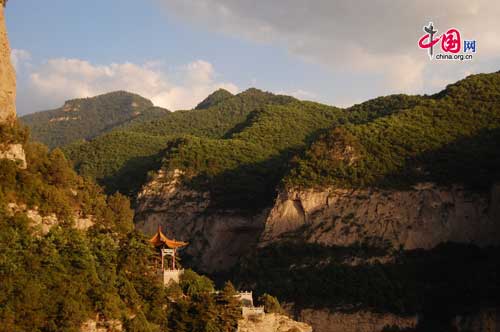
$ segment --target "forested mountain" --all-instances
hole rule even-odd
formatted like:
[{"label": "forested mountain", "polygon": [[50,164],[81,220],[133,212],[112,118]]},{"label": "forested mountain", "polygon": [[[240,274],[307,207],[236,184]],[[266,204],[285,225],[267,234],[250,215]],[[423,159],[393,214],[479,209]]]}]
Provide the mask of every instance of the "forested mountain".
[{"label": "forested mountain", "polygon": [[[497,208],[488,204],[496,204],[493,185],[499,181],[500,73],[472,75],[433,95],[417,96],[395,95],[378,98],[344,109],[272,94],[253,89],[234,95],[222,90],[216,91],[192,110],[167,113],[152,119],[130,123],[87,141],[74,142],[63,149],[81,175],[97,179],[111,194],[117,190],[132,197],[148,180],[154,190],[142,194],[151,195],[142,206],[140,220],[146,230],[148,220],[167,220],[176,231],[193,242],[191,254],[210,257],[209,265],[219,261],[217,247],[212,248],[210,242],[228,237],[228,241],[246,240],[258,233],[246,249],[237,248],[236,253],[246,252],[230,272],[238,286],[252,288],[259,293],[273,292],[295,305],[297,310],[317,308],[345,311],[371,311],[399,317],[423,314],[427,317],[423,329],[438,331],[457,315],[464,315],[498,303],[499,289],[494,276],[498,273],[497,246],[481,248],[475,245],[495,244]],[[176,168],[182,170],[181,183],[172,188],[169,177],[157,179],[158,168],[171,175]],[[208,196],[187,193],[183,187],[198,193],[209,192]],[[395,244],[383,237],[394,232]],[[224,223],[240,223],[234,230]],[[423,183],[434,183],[418,189],[413,186]],[[422,247],[414,243],[421,240],[430,245]],[[55,149],[55,160],[63,158]],[[466,189],[445,189],[463,185]],[[194,224],[199,231],[189,230]],[[207,202],[195,201],[207,197]]]},{"label": "forested mountain", "polygon": [[[250,89],[235,96],[230,95],[227,91],[219,90],[208,97],[194,110],[174,112],[150,121],[143,121],[98,137],[90,142],[77,142],[64,149],[81,174],[95,178],[111,192],[118,190],[129,195],[134,192],[145,182],[147,172],[158,168],[163,158],[165,163],[182,164],[198,175],[192,182],[217,193],[219,201],[234,207],[244,200],[246,205],[252,200],[257,208],[270,203],[276,186],[287,170],[288,160],[315,138],[321,131],[334,126],[349,123],[363,123],[421,102],[423,98],[398,95],[381,98],[373,101],[373,107],[361,105],[345,110],[316,103],[299,101],[291,97],[274,95],[255,89]],[[183,151],[189,151],[184,158],[196,158],[199,160],[180,160],[177,155]]]},{"label": "forested mountain", "polygon": [[153,120],[134,124],[98,137],[90,142],[77,142],[64,148],[65,152],[74,163],[77,170],[83,175],[95,178],[111,192],[118,190],[127,194],[135,192],[146,180],[147,171],[156,171],[163,155],[157,155],[160,151],[166,148],[173,139],[187,135],[216,139],[220,139],[231,136],[233,132],[237,132],[249,124],[256,113],[262,110],[267,105],[285,105],[296,101],[292,97],[276,95],[254,89],[250,89],[235,96],[228,98],[206,109],[173,112]]},{"label": "forested mountain", "polygon": [[[493,172],[498,159],[490,157],[498,122],[497,101],[498,73],[471,76],[432,96],[416,96],[396,95],[378,98],[344,109],[308,102],[251,89],[234,96],[224,90],[218,90],[208,97],[193,110],[173,112],[148,120],[139,121],[100,136],[89,142],[79,141],[63,148],[81,174],[97,179],[110,193],[118,190],[126,194],[133,194],[146,180],[148,171],[155,171],[162,163],[167,168],[179,167],[188,171],[191,185],[212,192],[214,201],[228,207],[249,207],[249,202],[256,208],[271,204],[276,187],[283,180],[289,185],[326,185],[334,183],[353,186],[435,180],[442,173],[449,181],[458,181],[461,174],[470,173],[481,159],[483,163],[470,179],[478,187],[481,183],[475,180]],[[304,155],[300,152],[321,136]],[[57,130],[48,140],[57,141]],[[473,159],[467,151],[482,155]],[[451,177],[447,177],[449,168],[453,169]],[[452,154],[453,158],[441,157]],[[340,155],[334,156],[331,151]]]},{"label": "forested mountain", "polygon": [[[400,104],[404,110],[395,114],[377,119],[364,125],[349,125],[332,129],[315,142],[307,151],[303,157],[296,160],[294,168],[286,179],[287,185],[312,186],[324,186],[333,185],[343,187],[378,186],[401,186],[430,181],[441,184],[465,184],[476,189],[488,189],[494,181],[500,179],[500,157],[497,147],[500,136],[500,73],[474,75],[449,86],[441,92],[433,96],[421,98],[419,103],[411,99],[401,99]],[[383,99],[377,99],[352,108],[378,109]]]},{"label": "forested mountain", "polygon": [[[449,331],[456,317],[474,317],[484,310],[497,307],[500,300],[500,289],[496,280],[500,269],[497,258],[500,239],[499,181],[500,155],[498,148],[500,121],[500,73],[469,76],[434,95],[416,96],[396,95],[378,98],[344,109],[308,102],[296,101],[283,105],[269,105],[255,112],[235,130],[221,138],[186,136],[169,140],[167,148],[160,152],[162,172],[150,180],[138,199],[136,226],[147,232],[155,223],[164,222],[175,228],[175,234],[192,237],[191,253],[197,266],[225,273],[233,272],[233,279],[240,287],[252,289],[260,293],[272,291],[295,305],[294,309],[318,331],[332,331],[329,321],[337,324],[334,330],[352,330],[360,321],[377,326],[367,330],[406,331],[405,324],[420,325],[418,331]],[[231,243],[222,250],[219,243]],[[180,185],[175,174],[182,174]]]},{"label": "forested mountain", "polygon": [[122,91],[118,91],[90,98],[76,99],[67,101],[62,107],[48,111],[43,111],[27,115],[20,118],[23,123],[30,127],[33,140],[42,142],[51,148],[63,146],[81,139],[91,139],[112,129],[135,122],[146,121],[170,113],[166,110],[154,107],[150,101],[138,95]]},{"label": "forested mountain", "polygon": [[222,89],[218,89],[220,90],[217,90],[211,94],[196,106],[195,109],[206,109],[216,105],[221,102],[234,96],[229,91]]}]

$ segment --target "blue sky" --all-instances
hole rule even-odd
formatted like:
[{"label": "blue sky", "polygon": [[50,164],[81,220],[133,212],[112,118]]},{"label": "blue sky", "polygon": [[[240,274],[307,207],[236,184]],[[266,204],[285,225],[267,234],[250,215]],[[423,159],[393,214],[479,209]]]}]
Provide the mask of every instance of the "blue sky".
[{"label": "blue sky", "polygon": [[[470,73],[498,70],[500,48],[494,40],[499,27],[496,19],[499,5],[494,1],[484,1],[478,9],[465,1],[445,1],[437,11],[427,8],[433,2],[421,1],[408,1],[412,6],[397,7],[401,1],[380,1],[375,9],[361,1],[312,1],[306,5],[300,1],[257,1],[251,4],[246,1],[188,0],[94,0],[80,1],[58,0],[10,0],[6,10],[8,29],[18,74],[18,112],[22,114],[60,106],[66,99],[88,96],[117,89],[131,90],[152,99],[156,104],[173,109],[189,108],[219,86],[235,92],[254,86],[266,90],[343,106],[383,94],[436,92],[447,84]],[[433,19],[444,28],[456,24],[479,40],[484,52],[476,54],[478,60],[468,63],[432,63],[416,45],[424,24]],[[393,29],[384,35],[379,32],[385,15],[390,15],[387,24]],[[390,13],[391,9],[399,13],[395,19]],[[475,29],[482,21],[482,30]]]}]

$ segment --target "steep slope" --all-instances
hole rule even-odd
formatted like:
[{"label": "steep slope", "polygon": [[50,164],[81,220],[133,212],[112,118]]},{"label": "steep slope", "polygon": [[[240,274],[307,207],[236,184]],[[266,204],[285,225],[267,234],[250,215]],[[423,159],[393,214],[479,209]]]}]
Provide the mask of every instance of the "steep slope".
[{"label": "steep slope", "polygon": [[166,147],[168,137],[150,135],[124,130],[116,130],[107,134],[100,136],[89,142],[82,141],[74,143],[64,148],[64,152],[73,162],[75,167],[81,175],[97,179],[101,185],[105,187],[106,191],[111,193],[117,191],[131,196],[146,182],[148,172],[159,167],[162,158],[158,154]]},{"label": "steep slope", "polygon": [[385,98],[393,108],[373,111],[358,109],[351,111],[310,102],[295,102],[285,105],[269,105],[260,111],[253,114],[241,129],[224,139],[186,137],[171,142],[165,151],[162,169],[138,194],[136,223],[139,228],[147,233],[153,233],[158,224],[167,224],[175,236],[191,238],[191,245],[188,252],[193,258],[197,268],[211,272],[227,270],[236,264],[241,257],[255,246],[264,226],[264,222],[276,193],[276,187],[287,172],[290,158],[300,152],[326,128],[354,121],[363,123],[371,118],[400,111],[394,100],[401,100],[400,96]]},{"label": "steep slope", "polygon": [[91,139],[116,127],[125,125],[132,121],[146,121],[170,113],[166,110],[153,107],[152,102],[138,95],[122,91],[118,91],[90,98],[76,99],[68,101],[61,107],[54,110],[38,112],[21,117],[21,121],[30,128],[34,140],[43,142],[51,148],[58,146],[60,147],[81,139]]},{"label": "steep slope", "polygon": [[500,73],[474,75],[448,87],[442,92],[428,99],[427,104],[413,107],[393,115],[381,118],[361,126],[348,126],[330,131],[311,147],[303,158],[297,161],[297,165],[286,181],[291,186],[317,186],[333,185],[337,187],[384,186],[389,187],[409,185],[425,181],[434,181],[441,184],[464,183],[481,187],[486,190],[498,175],[498,157],[494,145],[497,140],[500,123]]},{"label": "steep slope", "polygon": [[219,138],[223,137],[233,130],[235,126],[244,125],[252,113],[260,110],[266,105],[285,105],[297,100],[292,97],[274,94],[252,88],[229,98],[225,98],[207,108],[194,110],[180,111],[173,112],[157,120],[130,127],[129,130],[149,134],[167,136],[192,135],[202,137]]},{"label": "steep slope", "polygon": [[[500,269],[497,259],[500,236],[498,173],[500,157],[497,146],[500,123],[499,73],[470,76],[433,96],[393,96],[378,98],[345,110],[312,103],[296,102],[285,105],[269,105],[252,115],[244,125],[220,139],[190,136],[171,141],[164,153],[162,169],[138,194],[136,226],[149,233],[159,224],[168,224],[172,235],[188,239],[192,245],[187,252],[192,258],[191,264],[210,272],[227,271],[236,266],[236,280],[243,286],[260,292],[273,291],[294,305],[294,312],[308,320],[317,331],[329,331],[333,321],[340,330],[355,331],[357,325],[347,323],[356,317],[366,320],[367,329],[378,327],[384,329],[428,326],[427,331],[440,331],[439,326],[447,328],[455,317],[471,315],[499,304],[499,290],[495,277]],[[269,208],[278,188],[279,192],[273,206]],[[451,241],[459,244],[442,244]]]},{"label": "steep slope", "polygon": [[[130,124],[124,128],[120,128],[120,133],[111,133],[103,135],[90,142],[80,142],[65,148],[65,152],[74,162],[80,174],[97,179],[100,183],[105,184],[108,191],[113,193],[116,189],[126,193],[135,193],[144,182],[147,172],[158,168],[155,155],[162,149],[167,148],[167,142],[177,137],[185,135],[195,135],[200,137],[221,138],[228,134],[240,126],[244,127],[253,114],[268,104],[283,105],[296,100],[290,97],[275,95],[254,89],[250,89],[242,93],[224,100],[208,109],[173,112],[154,120]],[[124,179],[140,177],[141,181],[124,181]],[[135,139],[136,141],[130,144]]]},{"label": "steep slope", "polygon": [[[362,125],[348,125],[330,130],[313,143],[301,157],[296,159],[268,216],[259,243],[260,249],[245,263],[240,275],[243,284],[250,283],[262,291],[273,289],[281,298],[295,303],[297,311],[309,319],[319,319],[313,326],[316,330],[333,331],[320,321],[334,320],[353,309],[402,315],[420,313],[419,327],[427,331],[448,330],[456,316],[468,315],[499,306],[500,290],[494,276],[500,272],[496,257],[500,243],[500,204],[499,179],[500,155],[498,148],[500,121],[500,73],[473,75],[448,87],[443,92],[426,98],[424,103]],[[272,277],[285,272],[290,276],[275,284]],[[311,285],[298,291],[291,285]],[[330,282],[328,287],[315,287]]]}]

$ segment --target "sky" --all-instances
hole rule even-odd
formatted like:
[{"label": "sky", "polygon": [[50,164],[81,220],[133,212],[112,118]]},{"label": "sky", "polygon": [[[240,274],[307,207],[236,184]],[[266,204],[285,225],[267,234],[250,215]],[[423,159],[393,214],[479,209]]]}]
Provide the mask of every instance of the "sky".
[{"label": "sky", "polygon": [[[59,107],[68,99],[86,97],[117,90],[134,92],[152,100],[155,105],[174,110],[191,108],[215,90],[221,87],[235,94],[251,87],[343,107],[382,95],[398,93],[429,94],[440,91],[448,84],[472,74],[500,70],[500,1],[496,0],[285,0],[82,0],[9,0],[6,13],[13,62],[18,76],[17,107],[19,115]],[[425,50],[418,48],[418,41],[425,34],[422,28],[432,21],[440,36],[451,28],[459,29],[462,40],[476,40],[476,50],[471,61],[449,61],[431,60]]]}]

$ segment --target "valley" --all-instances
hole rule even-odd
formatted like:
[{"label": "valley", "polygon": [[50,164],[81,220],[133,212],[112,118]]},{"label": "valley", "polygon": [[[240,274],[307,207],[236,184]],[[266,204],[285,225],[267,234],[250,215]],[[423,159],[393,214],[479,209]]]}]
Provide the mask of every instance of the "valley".
[{"label": "valley", "polygon": [[[432,94],[415,95],[397,94],[382,96],[344,108],[252,88],[233,94],[215,82],[208,62],[200,62],[208,72],[200,76],[214,91],[191,109],[169,110],[136,93],[120,90],[67,101],[57,108],[16,117],[16,70],[21,71],[7,35],[4,13],[6,1],[0,1],[0,290],[0,332],[239,332],[497,332],[500,328],[500,71],[468,75]],[[110,81],[117,65],[100,67]],[[142,75],[156,65],[151,63],[136,71]]]}]

